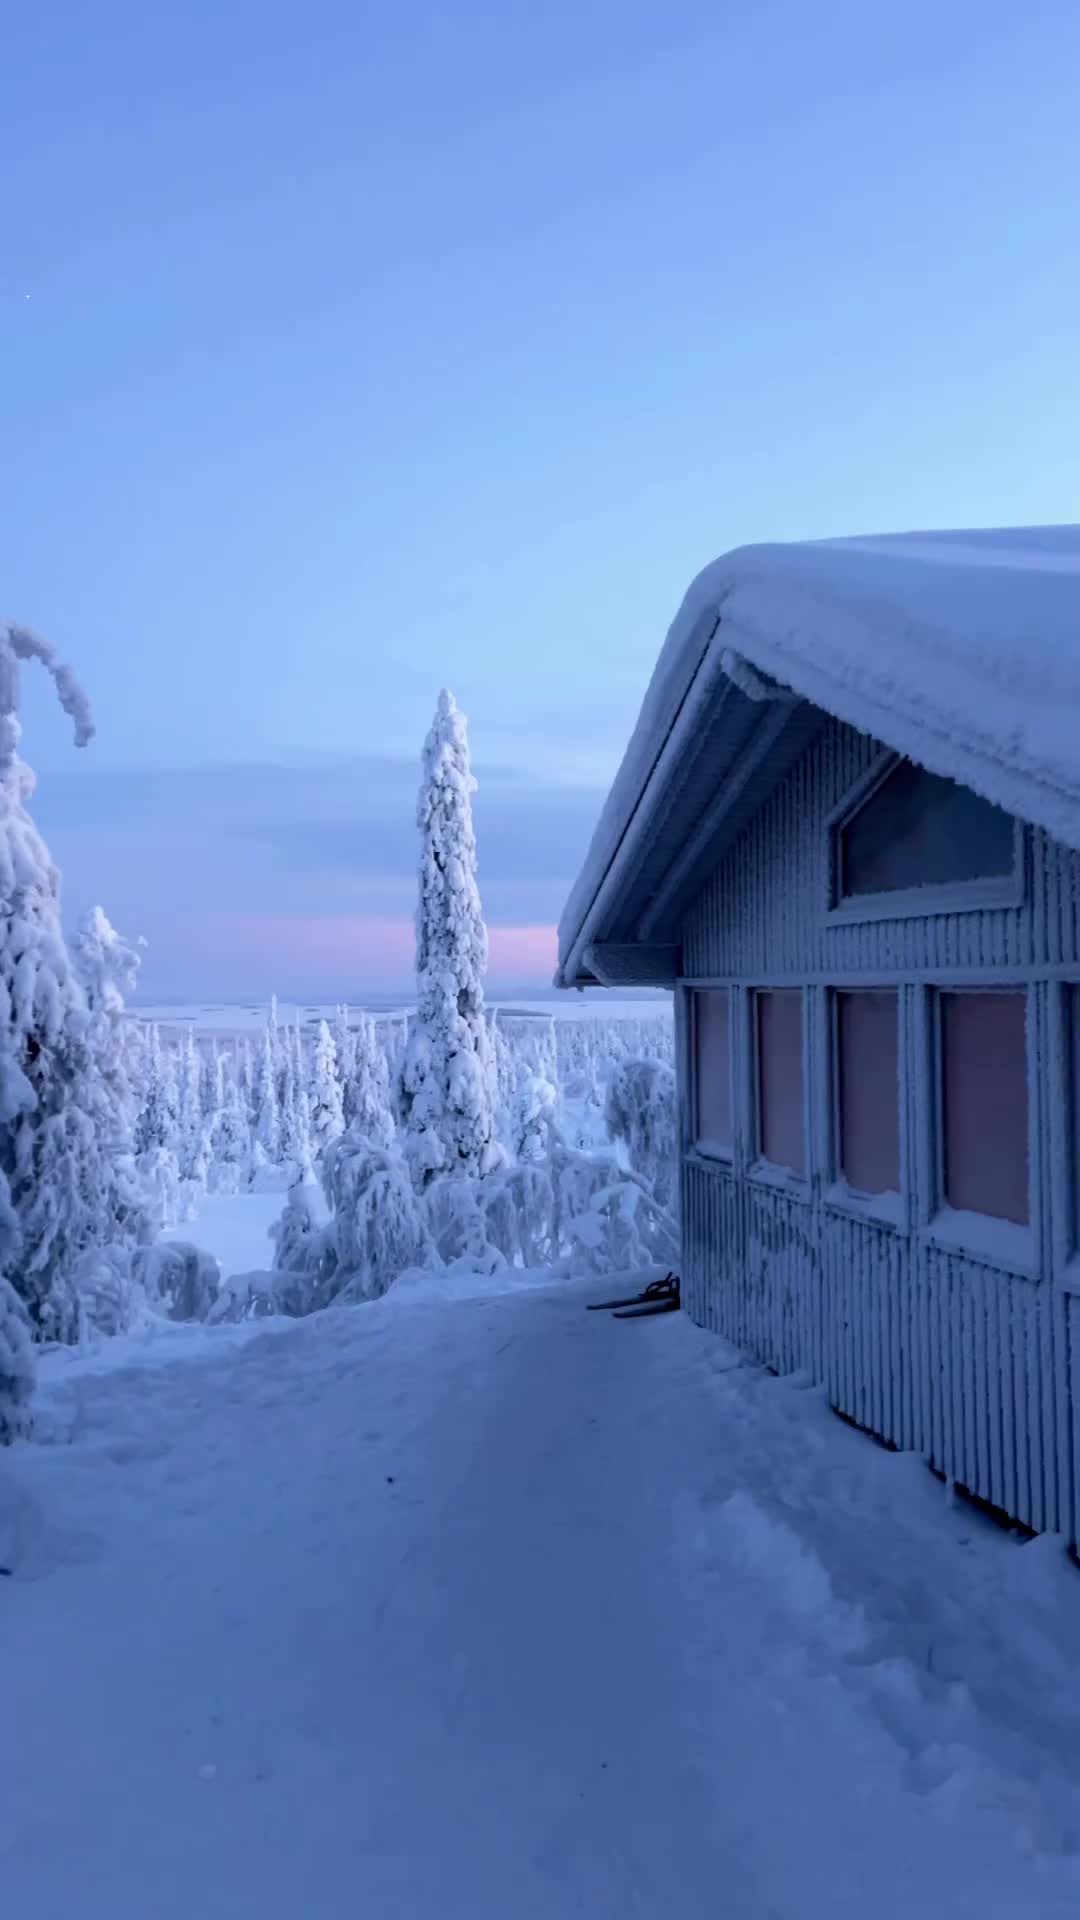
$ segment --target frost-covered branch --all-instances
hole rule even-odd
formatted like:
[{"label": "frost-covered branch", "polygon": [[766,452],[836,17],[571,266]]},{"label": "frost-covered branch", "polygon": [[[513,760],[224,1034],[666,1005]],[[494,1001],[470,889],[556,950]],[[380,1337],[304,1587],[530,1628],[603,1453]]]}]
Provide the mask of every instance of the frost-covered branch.
[{"label": "frost-covered branch", "polygon": [[20,735],[20,687],[19,662],[36,659],[50,673],[56,686],[61,706],[73,721],[76,745],[85,746],[93,736],[95,728],[88,699],[70,667],[60,661],[50,643],[26,628],[10,623],[0,623],[0,775],[8,772],[16,760]]}]

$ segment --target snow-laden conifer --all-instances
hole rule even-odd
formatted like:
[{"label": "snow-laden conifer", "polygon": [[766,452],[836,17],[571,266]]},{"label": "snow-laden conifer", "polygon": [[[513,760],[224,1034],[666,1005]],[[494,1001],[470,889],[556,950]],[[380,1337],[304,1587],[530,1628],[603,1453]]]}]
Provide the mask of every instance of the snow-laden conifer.
[{"label": "snow-laden conifer", "polygon": [[219,1051],[214,1062],[215,1082],[214,1111],[210,1136],[210,1184],[213,1190],[225,1194],[238,1193],[250,1174],[251,1150],[250,1120],[240,1074],[244,1054],[235,1051],[228,1057]]},{"label": "snow-laden conifer", "polygon": [[377,1149],[387,1152],[394,1144],[396,1128],[392,1111],[389,1068],[385,1051],[380,1042],[375,1021],[367,1013],[360,1013],[355,1026],[352,1059],[352,1075],[349,1086],[350,1135]]},{"label": "snow-laden conifer", "polygon": [[345,1127],[342,1088],[335,1039],[327,1020],[319,1021],[315,1044],[312,1050],[309,1091],[311,1152],[317,1162],[329,1144],[343,1133]]},{"label": "snow-laden conifer", "polygon": [[483,983],[489,946],[479,896],[472,798],[476,785],[471,769],[465,719],[447,690],[442,691],[425,745],[417,817],[421,840],[416,935],[418,1007],[402,1067],[401,1088],[406,1150],[420,1186],[440,1174],[475,1177],[491,1172],[501,1159],[495,1136],[493,1059],[484,1009]]},{"label": "snow-laden conifer", "polygon": [[274,1024],[269,1023],[264,1031],[254,1072],[253,1107],[254,1143],[261,1161],[276,1166],[281,1159],[281,1122],[277,1072]]},{"label": "snow-laden conifer", "polygon": [[87,1001],[63,937],[60,909],[60,877],[28,812],[34,777],[20,756],[20,665],[36,659],[51,673],[62,705],[73,719],[77,745],[86,744],[93,730],[88,704],[75,679],[47,645],[23,628],[0,626],[0,1168],[5,1225],[0,1240],[5,1369],[12,1349],[12,1329],[21,1319],[6,1296],[10,1285],[20,1297],[39,1337],[74,1339],[80,1325],[74,1271],[80,1253],[108,1236],[106,1209],[112,1197],[108,1141],[99,1137],[100,1080]]}]

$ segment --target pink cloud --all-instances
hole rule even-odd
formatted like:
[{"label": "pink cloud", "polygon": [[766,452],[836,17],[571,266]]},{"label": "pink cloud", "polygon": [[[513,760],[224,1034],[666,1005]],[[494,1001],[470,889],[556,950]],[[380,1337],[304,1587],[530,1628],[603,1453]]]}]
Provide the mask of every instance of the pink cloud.
[{"label": "pink cloud", "polygon": [[[213,952],[226,966],[237,986],[250,982],[250,990],[310,994],[405,989],[411,982],[414,964],[414,933],[411,919],[346,914],[325,916],[272,916],[239,914],[218,914],[200,924],[200,947]],[[490,929],[490,983],[517,986],[550,984],[556,957],[556,930],[548,925],[500,926]]]},{"label": "pink cloud", "polygon": [[534,982],[550,985],[557,958],[557,940],[554,926],[493,927],[489,931],[490,958],[489,965],[492,978],[515,984]]}]

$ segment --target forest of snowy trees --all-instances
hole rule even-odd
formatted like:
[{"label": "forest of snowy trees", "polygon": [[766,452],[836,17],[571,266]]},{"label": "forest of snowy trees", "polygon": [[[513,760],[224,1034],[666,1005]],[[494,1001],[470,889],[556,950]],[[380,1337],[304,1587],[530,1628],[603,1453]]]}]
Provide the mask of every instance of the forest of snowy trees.
[{"label": "forest of snowy trees", "polygon": [[[378,1296],[414,1266],[490,1272],[505,1267],[596,1271],[668,1260],[673,1252],[675,1111],[671,1021],[660,1018],[585,1019],[494,1009],[484,1002],[487,938],[480,900],[465,719],[444,691],[424,747],[419,809],[416,1011],[383,1019],[343,1005],[332,1020],[284,1021],[271,1003],[261,1033],[215,1036],[145,1021],[129,1010],[142,956],[97,907],[75,931],[64,931],[60,877],[30,816],[34,777],[20,756],[19,670],[32,659],[50,672],[81,746],[93,734],[89,708],[72,675],[34,635],[0,627],[0,1441],[27,1429],[37,1346],[106,1337],[158,1318],[224,1321],[272,1313],[297,1315]],[[205,1196],[281,1191],[281,1209],[263,1269],[228,1277],[198,1245],[198,1213]]]}]

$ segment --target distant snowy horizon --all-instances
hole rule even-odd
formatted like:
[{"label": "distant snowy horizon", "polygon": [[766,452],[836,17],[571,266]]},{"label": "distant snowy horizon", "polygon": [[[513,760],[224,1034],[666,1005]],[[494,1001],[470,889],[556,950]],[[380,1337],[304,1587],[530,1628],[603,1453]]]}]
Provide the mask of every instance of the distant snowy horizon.
[{"label": "distant snowy horizon", "polygon": [[[503,1011],[551,1013],[561,1018],[592,1018],[665,1017],[671,1013],[672,997],[667,991],[654,989],[587,990],[582,992],[527,985],[517,990],[495,988],[486,993],[488,1004]],[[139,1020],[164,1025],[192,1025],[205,1030],[231,1031],[262,1026],[268,1017],[269,997],[256,995],[229,997],[195,995],[172,997],[134,995],[128,1002],[128,1012]],[[276,1001],[280,1024],[290,1024],[298,1015],[307,1020],[330,1018],[341,1005],[350,1012],[387,1015],[411,1012],[416,1004],[415,984],[411,983],[396,991],[387,990],[364,994],[345,992],[330,1000],[318,995],[280,995]]]}]

